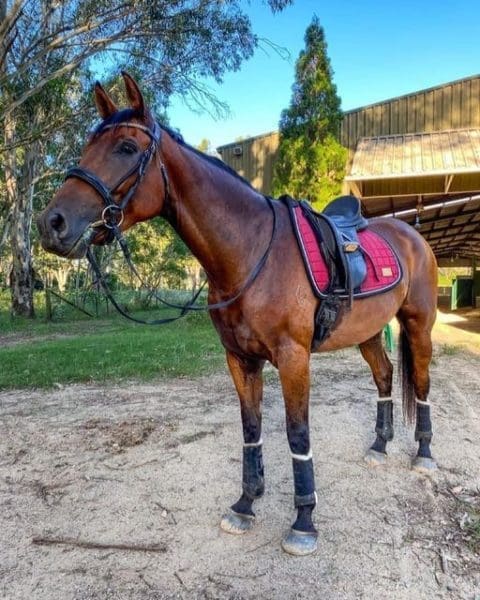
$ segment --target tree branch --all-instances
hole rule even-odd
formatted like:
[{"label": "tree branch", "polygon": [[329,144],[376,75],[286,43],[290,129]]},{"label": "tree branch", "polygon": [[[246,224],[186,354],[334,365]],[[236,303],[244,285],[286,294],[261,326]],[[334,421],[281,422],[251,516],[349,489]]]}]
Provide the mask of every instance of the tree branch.
[{"label": "tree branch", "polygon": [[16,23],[20,17],[23,11],[23,6],[26,0],[16,0],[11,8],[9,13],[6,13],[6,0],[5,0],[5,4],[1,7],[5,10],[5,15],[0,15],[3,19],[0,25],[0,44],[2,44],[4,40]]},{"label": "tree branch", "polygon": [[[112,24],[112,18],[108,16],[102,20],[98,19],[94,22],[89,21],[73,29],[63,28],[62,32],[69,31],[68,35],[63,36],[57,35],[57,31],[52,34],[57,36],[39,51],[27,60],[26,57],[30,54],[32,50],[40,45],[45,43],[51,35],[45,36],[37,40],[34,45],[25,50],[19,60],[21,67],[13,74],[5,74],[0,80],[0,85],[8,78],[14,77],[17,78],[26,72],[32,65],[39,64],[41,60],[51,52],[57,50],[68,47],[70,40],[80,36],[85,33],[91,34],[98,29],[108,24]],[[131,10],[122,14],[116,13],[115,21],[120,20],[131,14]],[[96,40],[86,40],[86,44],[96,43]],[[110,37],[116,41],[120,33]],[[109,11],[104,14],[109,15]]]},{"label": "tree branch", "polygon": [[39,536],[32,538],[32,543],[36,545],[66,545],[79,547],[89,549],[102,549],[125,550],[140,552],[156,552],[163,553],[167,551],[166,545],[162,544],[135,544],[113,543],[92,542],[65,537],[66,538],[59,538]]}]

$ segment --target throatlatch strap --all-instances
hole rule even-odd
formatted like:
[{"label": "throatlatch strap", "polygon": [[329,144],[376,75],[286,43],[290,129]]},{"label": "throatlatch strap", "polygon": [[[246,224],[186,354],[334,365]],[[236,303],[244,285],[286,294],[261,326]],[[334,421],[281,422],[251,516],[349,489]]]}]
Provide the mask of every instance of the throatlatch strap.
[{"label": "throatlatch strap", "polygon": [[243,479],[242,488],[244,493],[248,498],[253,499],[257,498],[263,495],[264,491],[264,473],[262,449],[262,444],[257,445],[245,445],[243,448]]},{"label": "throatlatch strap", "polygon": [[315,505],[317,501],[315,490],[313,463],[312,457],[307,460],[300,460],[293,458],[292,461],[293,469],[295,494],[294,499],[295,507],[308,506]]}]

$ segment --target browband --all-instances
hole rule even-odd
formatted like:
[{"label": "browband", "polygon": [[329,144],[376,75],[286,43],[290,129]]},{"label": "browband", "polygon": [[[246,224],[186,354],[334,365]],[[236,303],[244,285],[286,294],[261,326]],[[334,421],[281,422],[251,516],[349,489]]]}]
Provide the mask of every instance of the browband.
[{"label": "browband", "polygon": [[161,128],[157,122],[158,121],[154,121],[154,125],[153,132],[151,128],[140,124],[129,122],[112,123],[103,127],[100,132],[105,130],[124,126],[136,128],[141,130],[148,134],[151,139],[158,145],[160,141],[161,135]]}]

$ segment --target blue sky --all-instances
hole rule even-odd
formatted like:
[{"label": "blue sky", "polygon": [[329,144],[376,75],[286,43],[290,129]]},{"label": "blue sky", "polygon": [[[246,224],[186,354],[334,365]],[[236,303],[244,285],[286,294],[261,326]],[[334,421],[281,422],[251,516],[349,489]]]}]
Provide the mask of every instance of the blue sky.
[{"label": "blue sky", "polygon": [[253,0],[247,7],[254,31],[260,38],[266,38],[290,51],[290,60],[284,60],[271,50],[267,53],[259,48],[252,59],[244,63],[241,71],[226,74],[223,85],[211,85],[217,97],[229,103],[231,114],[228,118],[216,121],[207,114],[197,114],[186,107],[180,98],[174,98],[169,111],[170,123],[181,131],[187,141],[195,146],[204,138],[209,139],[214,147],[233,141],[240,136],[256,135],[277,129],[280,113],[289,103],[296,59],[304,44],[304,33],[314,14],[318,16],[325,32],[336,85],[345,110],[479,73],[480,69],[480,2],[472,0],[408,0],[394,2],[373,0],[337,0],[333,2],[297,0],[280,14],[274,15],[262,2]]}]

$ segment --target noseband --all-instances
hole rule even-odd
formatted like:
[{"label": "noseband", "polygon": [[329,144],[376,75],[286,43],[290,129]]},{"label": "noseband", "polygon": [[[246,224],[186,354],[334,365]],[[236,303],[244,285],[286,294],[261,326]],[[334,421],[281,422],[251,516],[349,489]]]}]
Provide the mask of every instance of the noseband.
[{"label": "noseband", "polygon": [[[65,180],[72,178],[80,179],[95,189],[102,199],[104,204],[101,219],[90,224],[91,229],[103,226],[108,229],[107,243],[113,241],[116,232],[124,220],[124,211],[133,197],[145,174],[146,170],[160,143],[162,130],[155,120],[153,130],[147,126],[130,122],[123,122],[107,125],[100,131],[120,127],[130,127],[139,129],[147,134],[151,138],[148,146],[140,156],[134,166],[125,173],[113,186],[109,187],[96,175],[87,169],[78,166],[69,169],[65,176]],[[116,203],[113,196],[120,186],[134,174],[136,174],[135,180],[120,202]],[[167,197],[169,188],[166,170],[163,161],[160,166],[165,187],[165,197]]]}]

